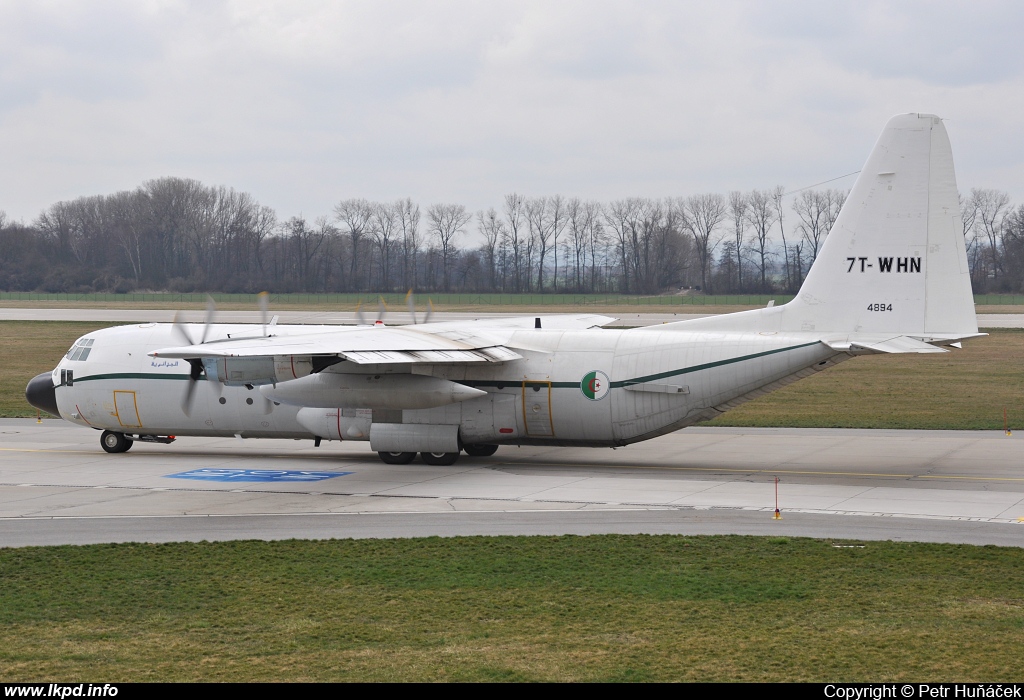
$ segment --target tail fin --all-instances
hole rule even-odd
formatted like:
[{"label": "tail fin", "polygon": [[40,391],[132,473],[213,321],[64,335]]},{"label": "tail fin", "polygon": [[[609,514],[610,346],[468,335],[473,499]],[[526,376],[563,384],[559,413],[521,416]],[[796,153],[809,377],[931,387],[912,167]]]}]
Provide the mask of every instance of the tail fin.
[{"label": "tail fin", "polygon": [[951,149],[944,125],[937,116],[917,113],[896,116],[890,119],[868,159],[796,298],[781,308],[780,330],[855,333],[890,333],[923,337],[965,337],[978,333]]}]

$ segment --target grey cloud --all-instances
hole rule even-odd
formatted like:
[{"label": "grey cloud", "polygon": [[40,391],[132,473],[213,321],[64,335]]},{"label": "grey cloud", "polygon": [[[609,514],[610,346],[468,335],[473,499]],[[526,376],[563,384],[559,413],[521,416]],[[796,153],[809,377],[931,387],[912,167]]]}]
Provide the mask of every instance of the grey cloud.
[{"label": "grey cloud", "polygon": [[935,85],[960,85],[997,82],[1019,74],[1024,65],[1024,56],[1019,49],[1020,29],[1024,24],[1024,6],[1010,0],[990,2],[933,2],[922,0],[891,2],[873,0],[869,2],[826,2],[757,3],[749,20],[750,30],[772,37],[777,45],[792,43],[813,47],[823,57],[851,71],[863,71],[877,78],[910,77]]}]

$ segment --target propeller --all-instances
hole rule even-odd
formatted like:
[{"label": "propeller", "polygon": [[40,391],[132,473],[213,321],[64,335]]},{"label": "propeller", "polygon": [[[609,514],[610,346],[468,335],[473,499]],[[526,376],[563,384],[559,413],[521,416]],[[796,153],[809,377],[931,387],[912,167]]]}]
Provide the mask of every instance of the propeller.
[{"label": "propeller", "polygon": [[269,293],[265,291],[258,294],[258,302],[260,313],[263,336],[267,337],[268,316],[269,302]]},{"label": "propeller", "polygon": [[355,313],[358,325],[366,325],[365,317],[361,309],[362,305],[361,299],[357,305]]},{"label": "propeller", "polygon": [[385,303],[382,297],[379,297],[378,302],[378,315],[376,320],[374,324],[376,326],[380,326],[384,325],[383,320],[387,312],[387,308]]},{"label": "propeller", "polygon": [[[416,318],[414,294],[412,289],[410,288],[406,296],[406,302],[412,322],[414,325],[418,323]],[[428,309],[422,322],[423,323],[428,323],[433,313],[432,301],[428,297]]]},{"label": "propeller", "polygon": [[[188,345],[200,345],[205,343],[214,320],[216,309],[216,304],[212,297],[208,295],[206,312],[203,329],[198,344],[190,333],[187,326],[182,322],[180,311],[175,314],[172,327],[174,332]],[[188,381],[182,401],[182,411],[186,416],[190,416],[197,382],[203,378],[204,372],[202,360],[195,358],[185,360],[190,364]]]}]

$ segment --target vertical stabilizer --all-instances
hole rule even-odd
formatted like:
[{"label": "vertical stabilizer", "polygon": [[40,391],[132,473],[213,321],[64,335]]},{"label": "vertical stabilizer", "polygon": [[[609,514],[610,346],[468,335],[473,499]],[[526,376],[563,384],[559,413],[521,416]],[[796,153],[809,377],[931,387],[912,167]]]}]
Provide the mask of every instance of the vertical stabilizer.
[{"label": "vertical stabilizer", "polygon": [[782,309],[781,330],[863,333],[896,333],[904,335],[970,335],[978,332],[950,144],[942,121],[934,115],[914,113],[891,118],[870,155],[796,298]]}]

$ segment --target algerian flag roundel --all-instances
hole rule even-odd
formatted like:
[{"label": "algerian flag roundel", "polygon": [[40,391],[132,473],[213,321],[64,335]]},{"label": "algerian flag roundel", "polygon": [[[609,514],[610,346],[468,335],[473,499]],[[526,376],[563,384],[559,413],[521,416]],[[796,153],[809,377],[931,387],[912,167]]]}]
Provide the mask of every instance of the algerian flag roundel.
[{"label": "algerian flag roundel", "polygon": [[582,393],[590,400],[600,400],[606,396],[610,388],[610,382],[608,377],[604,372],[594,370],[588,373],[583,378],[580,385]]}]

